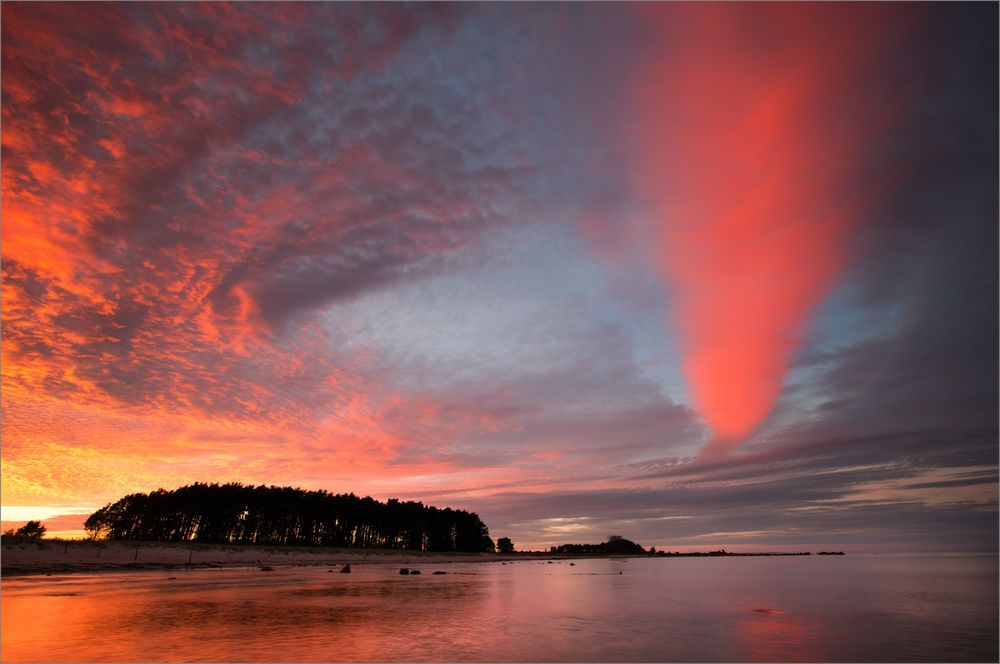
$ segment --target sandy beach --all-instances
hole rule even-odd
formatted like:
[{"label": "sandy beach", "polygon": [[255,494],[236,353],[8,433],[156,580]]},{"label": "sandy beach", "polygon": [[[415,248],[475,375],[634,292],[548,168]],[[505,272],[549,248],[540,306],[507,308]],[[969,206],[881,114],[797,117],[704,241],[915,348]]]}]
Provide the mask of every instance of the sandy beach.
[{"label": "sandy beach", "polygon": [[384,564],[401,565],[491,562],[527,558],[533,554],[452,553],[373,549],[369,550],[313,547],[291,547],[148,542],[144,543],[44,540],[38,542],[4,542],[0,548],[0,572],[3,576],[141,569],[165,569],[188,566],[201,567],[237,567],[256,566],[258,562],[271,567],[292,566],[340,566],[346,564]]}]

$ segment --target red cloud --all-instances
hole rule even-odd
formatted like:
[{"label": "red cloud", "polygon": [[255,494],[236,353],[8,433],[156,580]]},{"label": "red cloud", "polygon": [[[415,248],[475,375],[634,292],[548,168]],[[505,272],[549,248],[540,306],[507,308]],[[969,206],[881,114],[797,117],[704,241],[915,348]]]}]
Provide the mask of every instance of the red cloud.
[{"label": "red cloud", "polygon": [[651,49],[635,73],[634,100],[638,114],[635,168],[639,185],[651,207],[650,224],[658,236],[658,266],[673,292],[672,317],[681,334],[686,372],[694,401],[716,435],[710,450],[726,450],[738,445],[769,413],[779,393],[802,327],[846,262],[842,239],[859,219],[865,199],[857,175],[863,170],[866,148],[885,119],[889,103],[874,91],[864,73],[881,51],[875,37],[877,13],[870,8],[700,5],[687,9],[671,7],[649,9],[647,19],[672,38]]},{"label": "red cloud", "polygon": [[[464,245],[494,217],[481,212],[476,172],[458,169],[446,120],[426,111],[442,88],[421,82],[385,103],[348,83],[390,64],[398,51],[419,35],[445,29],[451,10],[385,6],[366,9],[328,5],[70,5],[3,6],[3,414],[5,499],[35,502],[185,482],[209,473],[263,480],[286,473],[291,483],[308,468],[320,483],[362,467],[382,474],[411,441],[405,425],[381,422],[408,401],[362,375],[367,361],[331,344],[313,314],[331,302],[430,271],[449,253]],[[455,418],[477,427],[477,413],[454,414],[423,400],[414,405],[424,426],[436,431]],[[365,126],[350,128],[347,101]]]}]

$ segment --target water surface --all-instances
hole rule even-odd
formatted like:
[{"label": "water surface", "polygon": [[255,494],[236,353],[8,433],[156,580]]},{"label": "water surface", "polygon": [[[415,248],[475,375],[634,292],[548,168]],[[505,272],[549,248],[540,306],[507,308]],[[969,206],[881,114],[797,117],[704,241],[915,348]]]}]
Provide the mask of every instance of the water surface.
[{"label": "water surface", "polygon": [[2,660],[8,661],[731,661],[998,661],[997,556],[874,555],[835,557],[601,559],[569,561],[424,565],[421,576],[400,576],[396,567],[354,565],[352,575],[330,573],[324,567],[280,568],[271,573],[245,569],[123,572],[9,578],[2,581]]}]

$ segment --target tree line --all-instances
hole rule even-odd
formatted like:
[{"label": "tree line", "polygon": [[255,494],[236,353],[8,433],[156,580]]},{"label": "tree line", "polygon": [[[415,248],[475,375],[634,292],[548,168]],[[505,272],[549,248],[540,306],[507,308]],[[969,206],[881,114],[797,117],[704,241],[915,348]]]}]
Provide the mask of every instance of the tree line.
[{"label": "tree line", "polygon": [[47,530],[45,526],[40,523],[42,522],[35,520],[27,522],[25,525],[15,530],[13,528],[3,531],[2,536],[4,538],[39,540],[43,537]]},{"label": "tree line", "polygon": [[93,539],[236,544],[291,545],[477,552],[495,550],[487,527],[475,513],[423,505],[419,502],[391,499],[384,503],[372,498],[287,487],[196,483],[176,489],[130,494],[97,510],[85,522],[85,530]]},{"label": "tree line", "polygon": [[640,545],[619,535],[612,535],[606,541],[599,544],[566,544],[551,547],[549,552],[564,554],[602,554],[633,555],[644,554],[648,552]]}]

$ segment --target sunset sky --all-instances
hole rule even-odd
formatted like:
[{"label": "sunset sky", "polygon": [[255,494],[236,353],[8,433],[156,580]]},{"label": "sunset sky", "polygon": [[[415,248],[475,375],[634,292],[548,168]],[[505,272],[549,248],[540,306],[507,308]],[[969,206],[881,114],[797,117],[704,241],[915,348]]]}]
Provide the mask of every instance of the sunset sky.
[{"label": "sunset sky", "polygon": [[998,467],[998,89],[996,4],[118,4],[2,3],[2,527],[41,517],[52,533],[78,531],[87,513],[127,493],[212,481],[289,485],[470,509],[520,548],[601,540],[611,533],[663,548],[910,550],[996,548]]}]

